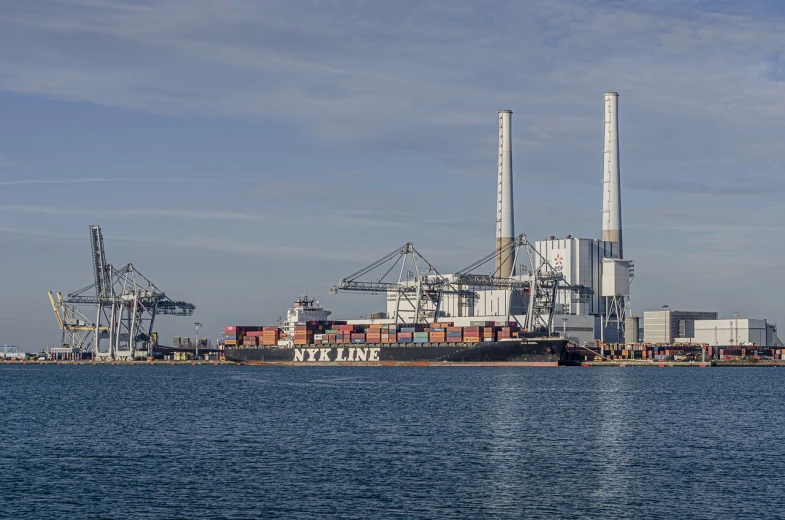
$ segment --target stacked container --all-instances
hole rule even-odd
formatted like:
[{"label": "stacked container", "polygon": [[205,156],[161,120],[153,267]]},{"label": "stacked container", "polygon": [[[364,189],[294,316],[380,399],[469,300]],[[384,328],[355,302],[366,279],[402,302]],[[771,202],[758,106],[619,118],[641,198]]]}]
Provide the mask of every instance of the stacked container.
[{"label": "stacked container", "polygon": [[294,345],[309,345],[314,343],[314,332],[312,328],[308,325],[294,325]]},{"label": "stacked container", "polygon": [[[458,343],[472,344],[517,338],[519,329],[517,324],[509,322],[472,322],[472,325],[462,327],[454,326],[452,322],[436,322],[429,325],[417,324],[382,324],[348,325],[343,322],[327,322],[311,321],[297,323],[294,327],[294,344],[298,346],[315,345],[354,344],[406,344],[410,343],[425,344]],[[226,326],[223,342],[227,346],[239,345],[248,347],[277,345],[282,337],[281,328],[274,326]],[[625,350],[614,354],[624,358],[638,357],[631,351]],[[658,353],[669,356],[673,353],[666,350]],[[640,356],[650,357],[643,349]]]},{"label": "stacked container", "polygon": [[463,327],[463,341],[466,343],[477,343],[481,342],[482,334],[482,327],[478,326],[469,326],[467,327]]},{"label": "stacked container", "polygon": [[381,343],[382,328],[382,324],[372,324],[367,327],[365,332],[366,336],[366,342],[369,344],[377,344]]},{"label": "stacked container", "polygon": [[492,342],[495,340],[494,333],[494,327],[492,326],[485,326],[483,329],[483,335],[482,333],[483,341],[486,342]]},{"label": "stacked container", "polygon": [[428,343],[429,341],[429,332],[425,331],[416,331],[418,332],[413,332],[413,343]]},{"label": "stacked container", "polygon": [[432,343],[442,343],[446,342],[446,331],[445,327],[437,327],[435,323],[434,326],[429,329],[429,341]]},{"label": "stacked container", "polygon": [[263,326],[263,332],[261,340],[261,344],[265,346],[273,346],[277,345],[280,338],[280,329],[276,326]]},{"label": "stacked container", "polygon": [[446,343],[461,343],[463,340],[463,327],[446,327]]}]

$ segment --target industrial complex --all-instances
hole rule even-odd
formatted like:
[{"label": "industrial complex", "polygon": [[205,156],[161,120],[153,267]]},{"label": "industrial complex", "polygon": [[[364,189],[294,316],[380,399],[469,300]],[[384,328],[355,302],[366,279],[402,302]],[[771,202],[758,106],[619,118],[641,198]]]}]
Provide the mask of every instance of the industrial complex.
[{"label": "industrial complex", "polygon": [[[404,269],[389,271],[386,262],[397,258],[396,253],[341,281],[334,289],[384,292],[388,295],[385,317],[395,323],[448,318],[458,324],[468,324],[481,319],[514,320],[527,329],[542,326],[580,346],[654,344],[658,345],[689,344],[738,346],[743,345],[778,347],[782,345],[776,333],[776,326],[761,319],[718,320],[717,312],[680,312],[675,310],[644,312],[642,318],[631,313],[630,290],[634,276],[634,262],[624,256],[619,131],[619,94],[607,91],[604,95],[603,118],[603,172],[600,238],[552,237],[531,243],[524,235],[515,235],[512,156],[512,110],[499,110],[499,128],[495,268],[490,277],[471,274],[484,264],[482,260],[454,274],[438,274],[428,263],[423,270],[414,269],[404,278]],[[361,278],[379,270],[402,274],[387,285],[380,279],[363,283]],[[419,283],[420,290],[429,297],[408,297],[401,287],[416,287],[421,279],[427,279],[430,285]]]},{"label": "industrial complex", "polygon": [[[459,326],[479,321],[514,321],[527,330],[544,329],[549,333],[559,333],[575,344],[591,346],[601,343],[625,343],[626,318],[630,316],[630,285],[634,272],[634,262],[623,257],[622,219],[618,121],[618,93],[611,92],[604,94],[604,133],[601,238],[550,237],[532,242],[523,234],[515,235],[512,142],[512,110],[499,110],[499,131],[495,252],[487,257],[455,273],[442,274],[418,255],[411,245],[396,251],[341,281],[332,291],[362,291],[387,294],[386,311],[378,314],[378,322],[410,323],[449,319]],[[494,264],[483,271],[490,259]],[[412,257],[411,263],[406,262],[407,255]],[[393,264],[401,260],[400,268]]]},{"label": "industrial complex", "polygon": [[[239,359],[313,361],[354,361],[354,355],[379,360],[379,349],[392,360],[513,360],[568,359],[570,348],[574,359],[619,357],[644,359],[662,355],[654,346],[672,346],[673,353],[714,347],[775,349],[784,356],[775,326],[764,319],[720,318],[716,312],[664,309],[632,315],[630,295],[635,271],[634,261],[624,256],[619,131],[619,94],[607,91],[603,104],[602,208],[599,237],[552,236],[533,241],[515,229],[513,177],[512,110],[498,111],[497,192],[495,246],[488,255],[454,273],[442,273],[422,256],[410,242],[334,284],[330,292],[360,292],[384,295],[382,306],[364,319],[327,320],[331,312],[307,297],[298,298],[283,324],[254,326],[228,325],[217,342],[218,349]],[[87,354],[100,359],[130,359],[154,355],[158,347],[153,327],[156,314],[192,315],[194,305],[170,299],[130,265],[117,270],[105,261],[100,227],[90,226],[94,284],[64,297],[48,293],[63,337],[58,352]],[[526,350],[499,355],[498,345],[510,346],[525,343]],[[178,337],[174,343],[186,352],[191,342]],[[716,348],[709,353],[719,355],[723,350]]]}]

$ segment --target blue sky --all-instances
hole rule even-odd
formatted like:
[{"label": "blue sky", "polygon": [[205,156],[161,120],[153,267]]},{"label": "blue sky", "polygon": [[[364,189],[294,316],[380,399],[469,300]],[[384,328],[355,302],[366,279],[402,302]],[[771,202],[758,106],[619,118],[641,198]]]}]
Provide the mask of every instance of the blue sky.
[{"label": "blue sky", "polygon": [[197,304],[195,319],[163,318],[158,328],[163,338],[191,334],[197,319],[212,338],[228,323],[274,323],[296,295],[308,292],[343,318],[383,308],[383,298],[327,293],[332,284],[409,240],[443,273],[468,265],[494,248],[497,109],[513,109],[516,230],[535,238],[568,234],[596,238],[600,231],[603,92],[619,91],[625,254],[637,262],[632,309],[639,312],[663,306],[766,318],[785,325],[782,236],[785,150],[785,36],[781,31],[785,9],[775,2],[617,1],[440,2],[187,0],[42,0],[0,3],[0,341],[35,350],[60,339],[45,291],[71,292],[91,283],[87,225],[102,225],[109,262],[119,265],[131,262],[170,296]]}]

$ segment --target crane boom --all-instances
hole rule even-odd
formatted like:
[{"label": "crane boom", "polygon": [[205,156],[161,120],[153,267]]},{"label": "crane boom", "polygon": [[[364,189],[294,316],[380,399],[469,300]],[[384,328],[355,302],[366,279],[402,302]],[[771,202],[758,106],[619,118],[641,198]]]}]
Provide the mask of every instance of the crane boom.
[{"label": "crane boom", "polygon": [[58,308],[53,295],[52,291],[48,291],[48,296],[54,312],[60,329],[64,328],[63,320],[59,313]]},{"label": "crane boom", "polygon": [[107,296],[108,283],[106,274],[107,268],[104,250],[103,239],[100,226],[92,225],[90,227],[91,253],[94,275],[96,294],[97,297],[102,298]]}]

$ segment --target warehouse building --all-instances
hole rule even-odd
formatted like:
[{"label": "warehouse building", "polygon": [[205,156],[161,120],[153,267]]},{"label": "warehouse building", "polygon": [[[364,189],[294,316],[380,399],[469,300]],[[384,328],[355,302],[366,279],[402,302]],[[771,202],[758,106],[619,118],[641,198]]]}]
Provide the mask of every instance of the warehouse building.
[{"label": "warehouse building", "polygon": [[778,347],[783,345],[776,333],[776,325],[767,323],[766,319],[751,319],[731,318],[729,319],[707,320],[699,320],[694,322],[694,335],[691,342],[698,344],[706,344],[712,346],[761,346]]},{"label": "warehouse building", "polygon": [[696,320],[716,320],[718,316],[717,312],[695,311],[681,311],[668,309],[659,311],[650,311],[644,312],[644,343],[653,344],[663,344],[667,345],[674,344],[678,338],[691,338],[695,336],[694,328]]}]

